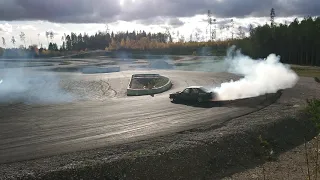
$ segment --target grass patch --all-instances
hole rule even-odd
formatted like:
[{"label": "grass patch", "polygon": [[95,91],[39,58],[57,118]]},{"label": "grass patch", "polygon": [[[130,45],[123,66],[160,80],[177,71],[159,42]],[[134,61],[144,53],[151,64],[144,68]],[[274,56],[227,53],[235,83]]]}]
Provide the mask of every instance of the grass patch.
[{"label": "grass patch", "polygon": [[307,101],[307,105],[304,111],[310,120],[316,125],[318,132],[320,132],[320,100],[318,99],[308,99]]},{"label": "grass patch", "polygon": [[320,119],[320,100],[318,99],[307,99],[307,105],[304,111],[310,120],[315,124],[317,130],[318,136],[314,138],[316,140],[311,143],[311,147],[307,147],[307,143],[305,141],[305,154],[307,169],[307,173],[306,178],[309,180],[314,179],[312,178],[318,179],[318,175],[320,171],[319,162],[319,147]]},{"label": "grass patch", "polygon": [[320,68],[307,67],[303,67],[299,66],[300,67],[294,66],[293,65],[292,70],[294,70],[299,76],[306,77],[320,77]]}]

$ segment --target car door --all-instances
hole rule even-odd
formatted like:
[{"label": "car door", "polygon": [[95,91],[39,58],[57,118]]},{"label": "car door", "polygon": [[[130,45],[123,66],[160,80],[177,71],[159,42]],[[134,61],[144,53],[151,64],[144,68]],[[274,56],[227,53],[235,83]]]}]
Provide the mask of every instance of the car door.
[{"label": "car door", "polygon": [[190,100],[195,101],[197,100],[199,96],[199,92],[197,88],[193,88],[190,96]]},{"label": "car door", "polygon": [[181,99],[184,100],[189,100],[190,99],[191,89],[189,88],[187,88],[183,90],[180,96]]}]

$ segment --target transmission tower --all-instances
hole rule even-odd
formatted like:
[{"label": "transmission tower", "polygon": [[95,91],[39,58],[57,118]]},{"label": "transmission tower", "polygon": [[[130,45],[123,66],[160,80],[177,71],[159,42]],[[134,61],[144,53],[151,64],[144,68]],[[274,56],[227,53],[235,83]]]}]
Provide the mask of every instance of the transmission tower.
[{"label": "transmission tower", "polygon": [[107,24],[105,25],[106,29],[106,33],[108,34],[110,29],[109,30],[109,25]]},{"label": "transmission tower", "polygon": [[213,19],[214,27],[214,32],[212,32],[211,40],[216,39],[217,35],[217,28],[216,23],[216,19]]},{"label": "transmission tower", "polygon": [[208,24],[207,28],[209,25],[209,30],[210,28],[209,33],[209,40],[213,41],[212,40],[212,26],[211,28],[212,22],[212,14],[210,10],[208,10],[208,15],[207,13],[208,20]]},{"label": "transmission tower", "polygon": [[231,29],[232,37],[232,41],[234,38],[234,21],[235,20],[231,19]]}]

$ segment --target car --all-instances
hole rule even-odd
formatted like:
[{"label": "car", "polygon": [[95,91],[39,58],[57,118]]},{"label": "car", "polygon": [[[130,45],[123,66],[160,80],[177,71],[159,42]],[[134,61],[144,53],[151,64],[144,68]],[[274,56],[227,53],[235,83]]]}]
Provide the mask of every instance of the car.
[{"label": "car", "polygon": [[201,102],[210,101],[214,98],[215,98],[215,93],[201,86],[191,86],[186,88],[182,91],[180,91],[173,93],[170,94],[169,97],[172,101],[193,101],[201,103]]}]

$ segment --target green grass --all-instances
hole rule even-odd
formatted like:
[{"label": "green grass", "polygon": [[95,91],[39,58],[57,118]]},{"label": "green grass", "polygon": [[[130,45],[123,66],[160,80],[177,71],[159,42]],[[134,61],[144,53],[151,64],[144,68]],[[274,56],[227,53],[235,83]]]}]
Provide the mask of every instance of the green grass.
[{"label": "green grass", "polygon": [[304,77],[316,77],[320,78],[320,68],[316,67],[310,67],[296,66],[292,66],[292,70],[294,70],[299,76]]},{"label": "green grass", "polygon": [[307,101],[307,105],[305,109],[305,113],[307,114],[309,118],[316,126],[319,132],[320,132],[320,100],[318,99],[308,99]]}]

